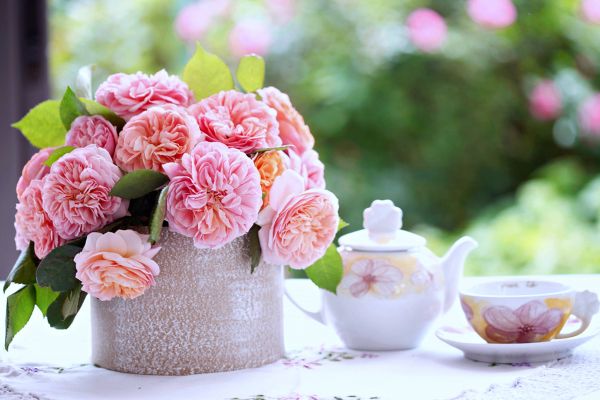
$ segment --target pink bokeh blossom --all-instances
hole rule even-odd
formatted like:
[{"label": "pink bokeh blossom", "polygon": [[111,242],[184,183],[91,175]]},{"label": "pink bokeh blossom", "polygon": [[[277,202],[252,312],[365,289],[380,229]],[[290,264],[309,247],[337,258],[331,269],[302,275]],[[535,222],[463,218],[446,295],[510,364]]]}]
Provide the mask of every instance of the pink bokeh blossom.
[{"label": "pink bokeh blossom", "polygon": [[282,25],[287,23],[291,21],[294,17],[296,13],[296,0],[266,0],[266,4],[269,11],[275,23]]},{"label": "pink bokeh blossom", "polygon": [[432,52],[436,50],[442,45],[446,38],[447,34],[447,28],[445,20],[436,11],[426,8],[419,8],[410,13],[407,19],[406,24],[408,31],[409,37],[414,46],[425,52]]},{"label": "pink bokeh blossom", "polygon": [[597,93],[586,100],[580,107],[578,114],[580,126],[584,133],[593,136],[600,136],[600,93]]},{"label": "pink bokeh blossom", "polygon": [[529,98],[529,103],[530,111],[534,117],[540,120],[552,120],[559,116],[562,109],[562,102],[560,93],[554,83],[549,80],[545,80],[538,83],[531,92]]},{"label": "pink bokeh blossom", "polygon": [[494,29],[507,27],[513,24],[517,17],[517,10],[511,0],[467,0],[467,11],[472,20],[478,24],[485,27]]},{"label": "pink bokeh blossom", "polygon": [[182,8],[178,14],[175,21],[175,30],[178,36],[186,42],[193,43],[202,39],[206,33],[220,17],[227,13],[230,7],[230,0],[200,0],[189,4]]},{"label": "pink bokeh blossom", "polygon": [[600,24],[600,0],[582,0],[580,4],[580,10],[583,17],[588,22],[596,24]]},{"label": "pink bokeh blossom", "polygon": [[250,19],[239,21],[232,29],[229,36],[229,44],[232,54],[237,57],[241,57],[248,54],[266,55],[273,40],[270,26],[266,23],[260,20]]}]

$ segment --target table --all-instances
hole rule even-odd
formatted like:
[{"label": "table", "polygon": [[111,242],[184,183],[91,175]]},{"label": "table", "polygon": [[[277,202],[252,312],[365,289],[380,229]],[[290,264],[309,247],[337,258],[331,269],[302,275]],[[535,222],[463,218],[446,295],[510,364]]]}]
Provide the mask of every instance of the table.
[{"label": "table", "polygon": [[[262,400],[299,400],[432,399],[550,399],[567,398],[600,399],[600,336],[577,349],[572,357],[543,365],[493,365],[465,360],[461,352],[438,340],[432,332],[418,349],[395,352],[361,352],[344,349],[332,331],[305,316],[285,300],[285,337],[287,358],[265,367],[239,371],[179,377],[141,376],[119,373],[95,367],[89,363],[90,349],[89,304],[85,305],[69,330],[59,331],[49,328],[37,309],[29,325],[17,335],[9,352],[0,351],[0,398],[9,400],[24,399],[49,400],[141,399]],[[288,280],[286,284],[291,293],[306,307],[316,309],[319,301],[318,290],[307,280]],[[600,275],[565,275],[545,277],[583,289],[600,290]],[[439,324],[466,324],[459,307],[455,305]],[[465,278],[462,285],[468,286],[487,278]],[[0,321],[4,322],[5,304],[2,296]]]}]

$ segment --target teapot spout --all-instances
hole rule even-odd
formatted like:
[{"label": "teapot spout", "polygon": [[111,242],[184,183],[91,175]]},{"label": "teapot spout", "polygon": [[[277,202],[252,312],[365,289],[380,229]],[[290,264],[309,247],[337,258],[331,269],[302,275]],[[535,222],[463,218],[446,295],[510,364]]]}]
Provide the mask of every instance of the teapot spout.
[{"label": "teapot spout", "polygon": [[466,236],[461,238],[447,251],[442,260],[442,267],[444,271],[445,283],[445,290],[444,311],[448,311],[453,304],[458,294],[460,279],[463,273],[463,268],[465,260],[469,253],[478,246],[478,243],[471,237]]}]

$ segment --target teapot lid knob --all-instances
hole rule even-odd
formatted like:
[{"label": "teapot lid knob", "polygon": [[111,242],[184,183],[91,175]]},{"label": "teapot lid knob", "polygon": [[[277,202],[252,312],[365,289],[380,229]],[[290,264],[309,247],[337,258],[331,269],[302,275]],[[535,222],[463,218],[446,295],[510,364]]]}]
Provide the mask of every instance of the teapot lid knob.
[{"label": "teapot lid knob", "polygon": [[363,226],[368,232],[369,238],[375,241],[388,241],[396,237],[397,232],[401,229],[403,213],[401,209],[395,206],[391,200],[374,200],[369,208],[365,209],[363,213]]}]

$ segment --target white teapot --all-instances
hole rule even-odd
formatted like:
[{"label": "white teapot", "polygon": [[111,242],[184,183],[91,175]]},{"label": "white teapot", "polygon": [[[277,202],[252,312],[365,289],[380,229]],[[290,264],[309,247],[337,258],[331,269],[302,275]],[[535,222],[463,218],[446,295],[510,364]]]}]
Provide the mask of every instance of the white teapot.
[{"label": "white teapot", "polygon": [[463,237],[456,242],[444,257],[440,258],[425,247],[426,241],[423,237],[400,229],[402,225],[402,211],[389,200],[376,200],[364,212],[364,229],[341,236],[338,250],[342,257],[344,265],[344,276],[337,288],[337,295],[322,290],[322,309],[316,313],[304,310],[291,298],[292,302],[313,319],[333,327],[347,347],[362,350],[399,350],[417,347],[437,319],[450,308],[458,296],[458,287],[466,255],[478,245],[471,237]]}]

